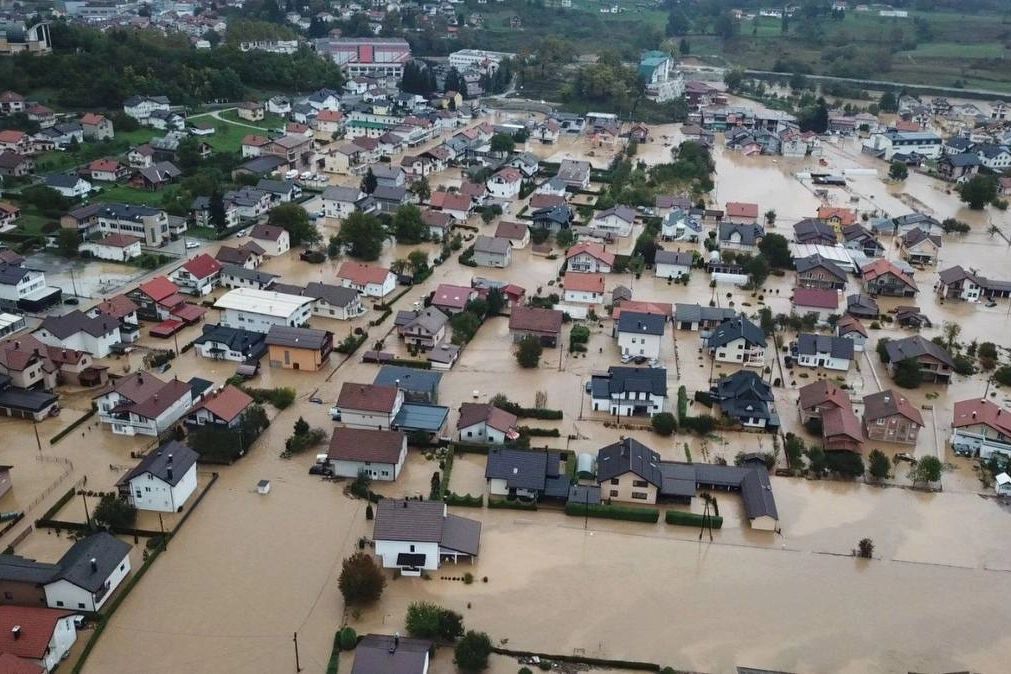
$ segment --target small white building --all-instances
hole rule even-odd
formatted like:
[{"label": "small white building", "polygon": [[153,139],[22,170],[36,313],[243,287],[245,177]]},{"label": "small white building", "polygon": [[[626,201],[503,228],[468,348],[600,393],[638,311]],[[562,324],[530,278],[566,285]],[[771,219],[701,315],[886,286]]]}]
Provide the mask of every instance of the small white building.
[{"label": "small white building", "polygon": [[56,579],[46,584],[44,588],[47,605],[51,608],[64,608],[78,611],[97,612],[107,601],[131,570],[129,555],[131,546],[108,533],[102,532],[77,541],[58,563],[60,571]]},{"label": "small white building", "polygon": [[619,316],[615,330],[619,348],[623,356],[642,356],[652,359],[659,359],[666,326],[666,316],[659,314],[643,313],[623,310]]},{"label": "small white building", "polygon": [[598,212],[589,225],[593,228],[620,237],[627,237],[631,234],[632,228],[635,218],[635,210],[623,205],[618,205],[600,212]]},{"label": "small white building", "polygon": [[460,408],[460,415],[457,425],[460,441],[465,442],[487,443],[499,445],[519,438],[517,428],[518,418],[514,415],[489,404],[463,403]]},{"label": "small white building", "polygon": [[489,194],[493,197],[503,199],[514,199],[518,197],[521,188],[523,175],[519,169],[508,167],[500,170],[490,177],[487,182],[487,187]]},{"label": "small white building", "polygon": [[759,367],[764,366],[767,341],[764,331],[742,315],[721,323],[705,342],[709,352],[717,362],[733,363],[746,366]]},{"label": "small white building", "polygon": [[76,309],[61,316],[47,316],[39,327],[33,334],[40,341],[48,345],[87,352],[96,358],[103,358],[109,355],[113,345],[121,342],[120,325],[116,319],[105,315],[89,316]]},{"label": "small white building", "polygon": [[694,262],[694,257],[692,251],[669,251],[661,250],[656,252],[655,257],[655,276],[659,278],[672,279],[677,279],[683,276],[689,276]]},{"label": "small white building", "polygon": [[342,264],[337,274],[337,280],[345,287],[356,289],[365,296],[381,298],[395,291],[397,278],[388,268],[352,261],[347,261]]},{"label": "small white building", "polygon": [[264,254],[269,257],[274,257],[282,255],[290,249],[290,236],[287,230],[282,227],[276,225],[262,224],[258,224],[251,229],[250,238],[255,242],[264,250]]},{"label": "small white building", "polygon": [[393,481],[397,479],[403,466],[407,453],[407,436],[399,431],[346,428],[334,428],[326,459],[336,477],[356,478],[362,472],[372,479],[382,481]]},{"label": "small white building", "polygon": [[180,512],[188,499],[197,489],[197,453],[187,445],[177,441],[172,441],[148,453],[135,468],[126,474],[117,484],[121,495],[125,495],[128,502],[139,510],[162,512]]},{"label": "small white building", "polygon": [[2,605],[0,609],[0,670],[6,674],[34,674],[38,672],[48,673],[54,671],[67,656],[77,637],[75,620],[78,616],[72,611],[30,606]]},{"label": "small white building", "polygon": [[853,360],[855,347],[853,340],[842,337],[807,333],[803,333],[798,336],[795,353],[798,365],[809,367],[818,367],[845,372],[849,370]]},{"label": "small white building", "polygon": [[215,307],[221,311],[220,325],[266,333],[274,325],[293,327],[301,327],[308,324],[315,302],[313,298],[248,288],[235,288],[224,295],[215,303]]},{"label": "small white building", "polygon": [[351,428],[390,430],[404,402],[404,393],[398,387],[344,382],[337,400],[331,411],[332,418]]},{"label": "small white building", "polygon": [[80,251],[90,253],[94,258],[118,262],[125,262],[134,258],[140,257],[142,253],[141,240],[134,236],[115,233],[106,236],[98,241],[82,243],[79,247]]},{"label": "small white building", "polygon": [[603,275],[598,273],[567,273],[563,280],[564,293],[563,301],[581,304],[604,304],[605,280]]},{"label": "small white building", "polygon": [[423,571],[433,571],[438,569],[443,561],[458,562],[461,558],[472,559],[477,556],[480,543],[481,523],[476,521],[449,514],[446,504],[438,501],[424,501],[383,499],[377,504],[373,537],[376,553],[381,559],[384,568],[399,569],[404,576],[420,576]]}]

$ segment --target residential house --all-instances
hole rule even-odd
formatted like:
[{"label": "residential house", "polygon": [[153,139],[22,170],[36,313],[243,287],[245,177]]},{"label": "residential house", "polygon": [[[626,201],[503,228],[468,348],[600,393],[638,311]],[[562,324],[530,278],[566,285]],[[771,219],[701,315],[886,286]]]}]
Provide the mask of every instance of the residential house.
[{"label": "residential house", "polygon": [[394,481],[398,478],[407,455],[407,436],[399,431],[346,428],[338,427],[333,430],[327,454],[327,463],[336,477],[356,478],[363,473],[375,481]]},{"label": "residential house", "polygon": [[13,152],[19,154],[29,154],[32,150],[32,139],[27,133],[14,129],[5,129],[0,132],[0,151],[8,152]]},{"label": "residential house", "polygon": [[72,611],[47,608],[39,606],[0,606],[0,670],[6,674],[48,674],[54,671],[70,653],[71,648],[77,639],[75,618],[79,617]]},{"label": "residential house", "polygon": [[242,266],[230,264],[223,264],[221,272],[221,286],[228,289],[245,288],[260,290],[269,290],[273,288],[275,280],[280,277],[274,274]]},{"label": "residential house", "polygon": [[517,416],[489,404],[463,403],[460,407],[457,425],[460,441],[468,443],[485,443],[499,445],[514,441],[519,437]]},{"label": "residential house", "polygon": [[988,400],[979,398],[971,399],[955,402],[954,407],[950,440],[951,447],[956,453],[977,456],[984,460],[988,460],[996,456],[1004,462],[1011,458],[1011,412]]},{"label": "residential house", "polygon": [[59,569],[54,579],[45,584],[46,604],[52,608],[63,608],[87,612],[97,612],[102,608],[131,570],[129,555],[131,546],[105,531],[79,539],[57,563]]},{"label": "residential house", "polygon": [[48,345],[31,335],[19,335],[0,341],[0,373],[6,377],[6,386],[27,390],[51,391],[59,384],[70,384],[82,386],[94,386],[104,384],[107,379],[107,368],[96,365],[92,356],[86,352]]},{"label": "residential house", "polygon": [[449,319],[448,315],[433,305],[419,311],[407,311],[399,312],[397,318],[397,328],[399,336],[404,339],[405,343],[426,350],[435,348],[445,337]]},{"label": "residential house", "polygon": [[622,205],[618,205],[611,208],[596,213],[591,223],[591,227],[600,231],[619,237],[628,237],[631,233],[635,218],[635,211],[627,206]]},{"label": "residential house", "polygon": [[836,229],[830,224],[818,219],[807,218],[802,220],[794,225],[794,240],[798,243],[834,246],[837,244],[837,236]]},{"label": "residential house", "polygon": [[22,178],[35,172],[36,166],[35,160],[29,156],[10,151],[3,151],[0,155],[0,175],[8,177]]},{"label": "residential house", "polygon": [[465,309],[468,303],[478,297],[478,290],[472,287],[449,284],[440,284],[432,294],[430,304],[449,316],[459,313]]},{"label": "residential house", "polygon": [[115,319],[104,316],[91,317],[76,309],[61,316],[50,315],[44,318],[39,328],[32,334],[41,342],[52,346],[86,352],[97,358],[103,358],[109,355],[113,345],[120,343],[119,322]]},{"label": "residential house", "polygon": [[563,229],[567,229],[571,226],[574,215],[573,210],[567,205],[562,204],[554,206],[542,208],[535,210],[530,214],[535,228],[545,229],[551,232],[556,233]]},{"label": "residential house", "polygon": [[539,159],[536,155],[526,152],[521,152],[516,154],[508,160],[508,165],[518,170],[520,170],[524,177],[529,179],[533,177],[538,173],[540,168]]},{"label": "residential house", "polygon": [[348,427],[383,430],[391,430],[404,402],[404,393],[397,386],[379,386],[372,384],[362,384],[351,382],[344,382],[332,412],[333,418]]},{"label": "residential house", "polygon": [[904,444],[915,445],[919,431],[924,425],[922,417],[918,409],[903,396],[890,389],[863,397],[864,410],[863,417],[864,431],[869,439]]},{"label": "residential house", "polygon": [[258,267],[262,264],[264,257],[266,251],[255,241],[248,241],[236,247],[224,245],[220,246],[214,258],[223,265],[233,265],[252,270]]},{"label": "residential house", "polygon": [[45,275],[40,271],[29,269],[16,264],[9,264],[0,262],[0,307],[6,310],[17,309],[30,312],[40,312],[60,302],[62,293],[60,288],[46,285]]},{"label": "residential house", "polygon": [[1011,167],[1011,151],[1007,146],[990,143],[983,143],[973,147],[977,155],[981,165],[995,172],[1002,172]]},{"label": "residential house", "polygon": [[853,317],[858,318],[876,319],[880,315],[880,310],[876,301],[872,296],[864,294],[852,294],[847,297],[847,306],[846,313]]},{"label": "residential house", "polygon": [[615,259],[615,254],[606,250],[601,244],[589,242],[582,242],[570,248],[566,254],[566,268],[567,272],[591,273],[611,273]]},{"label": "residential house", "polygon": [[300,196],[302,191],[300,186],[293,180],[274,180],[262,178],[258,182],[255,189],[268,195],[273,206],[284,203],[290,203],[296,200]]},{"label": "residential house", "polygon": [[743,225],[754,224],[758,221],[759,215],[759,204],[743,202],[728,202],[725,207],[724,212],[724,222]]},{"label": "residential house", "polygon": [[225,360],[235,362],[244,362],[248,360],[258,360],[266,353],[265,338],[265,333],[237,328],[211,324],[204,324],[201,336],[194,340],[194,350],[203,357],[215,360]]},{"label": "residential house", "polygon": [[253,134],[244,136],[241,145],[241,156],[244,158],[250,158],[259,157],[266,154],[265,149],[270,145],[271,141],[268,137]]},{"label": "residential house", "polygon": [[315,302],[312,311],[312,315],[339,320],[350,320],[364,314],[366,309],[361,302],[361,295],[358,291],[351,288],[318,282],[310,282],[304,287],[289,284],[275,283],[270,287],[273,291],[294,295],[300,295],[313,298]]},{"label": "residential house", "polygon": [[564,294],[563,301],[569,303],[603,305],[605,292],[605,279],[603,275],[598,273],[581,273],[569,272],[563,279]]},{"label": "residential house", "polygon": [[504,221],[500,221],[495,232],[495,238],[507,240],[513,249],[521,249],[526,247],[530,242],[530,236],[529,227],[524,223]]},{"label": "residential house", "polygon": [[813,314],[817,317],[818,322],[826,322],[829,316],[837,314],[840,296],[838,291],[830,289],[818,288],[795,288],[792,300],[793,312],[802,317]]},{"label": "residential house", "polygon": [[203,297],[213,292],[220,282],[221,263],[210,255],[203,253],[189,260],[173,273],[171,280],[176,284],[180,291],[198,297]]},{"label": "residential house", "polygon": [[920,335],[913,335],[908,337],[887,342],[886,348],[889,364],[893,372],[896,365],[902,361],[909,359],[917,360],[923,377],[923,381],[948,384],[955,368],[955,363],[950,353],[944,348]]},{"label": "residential house", "polygon": [[431,208],[448,214],[456,220],[462,223],[466,222],[474,205],[471,197],[467,195],[439,190],[432,194],[430,201]]},{"label": "residential house", "polygon": [[263,249],[266,256],[271,257],[279,256],[287,252],[290,248],[290,237],[288,231],[282,227],[263,223],[259,223],[253,227],[250,233],[250,239]]},{"label": "residential house", "polygon": [[596,480],[600,486],[602,499],[612,501],[655,504],[660,490],[663,484],[663,476],[660,465],[661,461],[659,454],[632,438],[625,438],[602,448],[597,453],[597,471]]},{"label": "residential house", "polygon": [[611,366],[606,374],[596,374],[591,377],[591,398],[594,411],[606,412],[613,416],[652,416],[663,411],[667,394],[667,371],[663,368],[644,368]]},{"label": "residential house", "polygon": [[763,367],[765,363],[765,351],[767,339],[763,330],[742,314],[720,324],[705,341],[707,347],[711,356],[718,362],[734,363],[750,367]]},{"label": "residential house", "polygon": [[307,371],[317,371],[327,364],[333,348],[333,333],[325,330],[286,326],[274,324],[270,327],[266,335],[265,342],[268,348],[268,360],[271,367]]},{"label": "residential house", "polygon": [[136,236],[114,233],[107,235],[96,241],[89,241],[79,245],[79,252],[88,253],[95,258],[119,262],[126,262],[142,255],[141,240]]},{"label": "residential house", "polygon": [[563,319],[563,312],[553,309],[519,306],[514,306],[510,314],[509,323],[509,330],[515,343],[530,335],[540,338],[542,346],[555,347],[560,336]]},{"label": "residential house", "polygon": [[171,107],[169,99],[163,96],[133,96],[124,101],[123,108],[125,114],[135,119],[142,125],[147,124],[153,112],[158,111],[163,111],[168,112]]},{"label": "residential house", "polygon": [[654,268],[656,277],[676,280],[684,277],[688,277],[694,264],[694,255],[692,251],[676,251],[658,250],[655,254]]},{"label": "residential house", "polygon": [[80,122],[83,129],[83,135],[86,140],[99,141],[107,139],[111,139],[115,136],[112,121],[103,115],[94,113],[86,113],[81,117]]},{"label": "residential house", "polygon": [[[192,225],[198,227],[214,227],[216,223],[212,223],[210,217],[210,197],[202,196],[194,198],[189,210],[189,220]],[[239,210],[234,202],[228,201],[223,203],[225,211],[225,218],[224,225],[227,230],[236,227],[239,223]]]},{"label": "residential house", "polygon": [[859,352],[863,352],[869,337],[867,330],[860,320],[853,316],[847,315],[842,317],[836,322],[835,329],[836,336],[853,342],[854,351]]},{"label": "residential house", "polygon": [[861,423],[850,406],[846,406],[824,411],[821,418],[823,449],[828,452],[837,451],[862,452],[863,446],[863,429]]},{"label": "residential house", "polygon": [[370,634],[363,637],[357,644],[351,674],[429,674],[429,656],[434,647],[433,642],[425,639],[403,638],[397,633],[392,636],[388,635]]},{"label": "residential house", "polygon": [[170,238],[169,220],[166,212],[159,208],[137,205],[108,202],[103,203],[99,202],[84,206],[69,212],[61,218],[61,227],[76,230],[82,239],[90,237],[94,232],[111,233],[118,233],[141,237],[145,247],[160,247]]},{"label": "residential house", "polygon": [[861,252],[868,258],[872,258],[879,257],[884,255],[884,247],[874,234],[861,224],[854,224],[843,228],[842,233],[844,241],[843,246],[848,249]]},{"label": "residential house", "polygon": [[382,298],[393,292],[396,287],[396,276],[388,268],[352,261],[347,261],[342,264],[337,274],[337,280],[345,287],[356,289],[365,296]]},{"label": "residential house", "polygon": [[568,497],[570,484],[568,477],[560,468],[561,456],[558,451],[541,451],[503,447],[492,447],[488,451],[485,475],[491,495],[509,498],[536,499],[547,497],[564,499]]},{"label": "residential house", "polygon": [[129,180],[130,186],[140,189],[155,191],[172,184],[182,174],[181,170],[169,161],[159,161],[148,167],[139,169]]},{"label": "residential house", "polygon": [[856,212],[850,209],[844,207],[820,206],[817,212],[817,218],[832,227],[837,234],[841,233],[843,229],[857,223],[858,218]]},{"label": "residential house", "polygon": [[237,114],[240,119],[252,122],[262,121],[265,115],[264,106],[257,102],[245,101],[239,103],[237,107]]},{"label": "residential house", "polygon": [[293,170],[304,171],[311,168],[310,164],[313,156],[312,147],[312,139],[303,135],[285,135],[273,140],[263,148],[262,154],[275,156],[281,159]]},{"label": "residential house", "polygon": [[361,191],[357,188],[338,186],[330,186],[325,189],[322,195],[322,210],[325,217],[344,219],[349,216],[357,210],[356,205],[361,197]]},{"label": "residential house", "polygon": [[816,253],[810,256],[795,259],[796,283],[799,288],[812,288],[832,290],[844,290],[847,283],[847,274],[832,261]]},{"label": "residential house", "polygon": [[919,307],[909,305],[895,306],[891,311],[894,315],[895,323],[903,327],[909,327],[919,329],[925,327],[932,327],[932,323],[928,317],[920,311]]},{"label": "residential house", "polygon": [[866,292],[873,296],[877,295],[901,297],[913,297],[919,291],[913,279],[900,270],[895,264],[886,259],[880,258],[862,267],[861,274]]},{"label": "residential house", "polygon": [[592,168],[590,162],[568,159],[563,159],[559,166],[557,176],[565,182],[566,186],[574,190],[585,190],[589,185]]},{"label": "residential house", "polygon": [[312,298],[244,287],[240,287],[228,291],[215,302],[214,307],[221,311],[220,324],[227,327],[232,327],[268,333],[272,326],[302,327],[308,325],[314,303]]},{"label": "residential house", "polygon": [[523,174],[519,169],[509,167],[500,169],[500,170],[489,177],[486,184],[489,192],[491,196],[502,199],[514,199],[518,197],[522,183],[523,178]]},{"label": "residential house", "polygon": [[420,576],[423,571],[436,571],[444,560],[456,562],[461,558],[473,559],[479,553],[481,522],[449,514],[446,504],[438,501],[426,501],[383,499],[376,506],[375,524],[372,537],[376,553],[382,560],[382,568],[399,569],[402,575]]},{"label": "residential house", "polygon": [[745,224],[724,220],[717,225],[720,249],[734,250],[746,252],[754,252],[764,236],[764,229],[754,222]]},{"label": "residential house", "polygon": [[851,403],[846,392],[841,389],[833,382],[827,379],[821,379],[800,387],[797,393],[797,403],[800,420],[805,425],[814,420],[821,421],[825,412],[835,409],[852,409]]},{"label": "residential house", "polygon": [[125,343],[134,343],[140,338],[140,331],[138,317],[138,305],[126,295],[120,294],[106,299],[90,309],[86,314],[92,318],[103,316],[119,322],[120,342]]},{"label": "residential house", "polygon": [[701,331],[707,332],[716,329],[722,324],[737,317],[734,308],[724,307],[712,307],[695,304],[677,303],[674,310],[673,320],[676,329],[680,330]]},{"label": "residential house", "polygon": [[186,502],[197,489],[197,462],[199,455],[186,444],[173,440],[147,453],[135,467],[120,479],[117,484],[121,496],[125,496],[128,502],[139,510],[163,512],[181,512]]},{"label": "residential house", "polygon": [[24,112],[27,106],[27,101],[22,95],[16,92],[7,90],[0,95],[0,111],[4,114],[14,114]]},{"label": "residential house", "polygon": [[127,179],[131,172],[129,167],[123,165],[114,159],[97,159],[88,164],[88,171],[92,181],[109,182],[115,182]]},{"label": "residential house", "polygon": [[936,264],[942,243],[941,236],[930,234],[917,227],[909,230],[900,238],[900,251],[906,261],[915,265],[932,265]]},{"label": "residential house", "polygon": [[41,128],[44,129],[54,126],[56,122],[55,112],[51,109],[38,103],[29,103],[25,112],[28,120],[34,122],[38,123]]},{"label": "residential house", "polygon": [[443,375],[437,372],[409,367],[393,365],[382,365],[372,384],[383,386],[394,386],[400,389],[404,394],[405,402],[414,402],[432,404],[438,403],[438,389]]},{"label": "residential house", "polygon": [[798,365],[808,367],[820,367],[832,370],[848,371],[854,358],[854,344],[852,340],[841,337],[808,333],[799,333],[796,345],[795,356]]},{"label": "residential house", "polygon": [[1011,296],[1011,282],[990,279],[972,271],[967,271],[959,266],[940,271],[939,280],[935,286],[938,296],[945,299],[959,299],[971,302],[977,302],[982,297],[991,298],[1005,298]]},{"label": "residential house", "polygon": [[43,178],[43,184],[55,190],[68,199],[78,199],[87,196],[92,191],[92,186],[90,182],[75,174],[51,174]]},{"label": "residential house", "polygon": [[971,151],[958,154],[946,154],[937,162],[938,174],[947,179],[959,183],[965,182],[977,175],[982,164],[979,156]]},{"label": "residential house", "polygon": [[429,229],[429,235],[433,241],[438,242],[448,240],[454,220],[453,216],[446,212],[429,209],[424,209],[421,214],[422,220]]},{"label": "residential house", "polygon": [[508,267],[511,261],[512,246],[509,239],[479,235],[475,241],[473,251],[473,260],[479,266],[502,268]]},{"label": "residential house", "polygon": [[130,149],[127,155],[127,161],[130,168],[139,169],[146,168],[154,165],[155,161],[155,151],[150,145],[146,143]]},{"label": "residential house", "polygon": [[762,379],[762,375],[751,370],[739,370],[731,375],[721,378],[712,389],[711,394],[722,416],[728,417],[746,429],[758,429],[773,432],[779,428],[780,420],[775,408],[774,396],[770,385]]},{"label": "residential house", "polygon": [[937,159],[941,157],[942,140],[936,133],[921,131],[887,131],[872,135],[869,139],[864,141],[864,148],[872,154],[879,156],[886,161],[892,161],[896,155],[901,157],[912,156],[925,159]]},{"label": "residential house", "polygon": [[623,309],[620,314],[615,327],[616,336],[619,348],[623,356],[644,356],[651,359],[658,359],[661,353],[667,320],[665,315],[660,314],[642,313]]},{"label": "residential house", "polygon": [[99,419],[102,423],[111,424],[112,433],[126,435],[141,435],[158,436],[172,427],[193,405],[193,392],[190,384],[176,379],[165,382],[147,372],[138,372],[124,377],[117,381],[112,389],[98,395],[93,399],[98,409]]}]

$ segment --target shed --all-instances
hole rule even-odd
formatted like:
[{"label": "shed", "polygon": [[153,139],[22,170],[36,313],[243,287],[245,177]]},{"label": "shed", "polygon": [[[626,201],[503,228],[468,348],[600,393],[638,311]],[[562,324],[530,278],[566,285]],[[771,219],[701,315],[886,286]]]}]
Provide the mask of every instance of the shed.
[{"label": "shed", "polygon": [[268,494],[271,488],[271,484],[269,480],[260,480],[257,485],[257,492],[262,495]]},{"label": "shed", "polygon": [[577,456],[576,470],[578,478],[583,479],[591,479],[595,476],[594,463],[594,457],[589,453],[582,453]]}]

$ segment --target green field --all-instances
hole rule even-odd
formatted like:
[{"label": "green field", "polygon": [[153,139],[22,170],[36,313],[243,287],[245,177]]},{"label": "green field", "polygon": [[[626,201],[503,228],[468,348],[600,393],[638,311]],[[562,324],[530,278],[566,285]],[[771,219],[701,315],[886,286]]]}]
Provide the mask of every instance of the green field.
[{"label": "green field", "polygon": [[[240,125],[254,126],[266,130],[276,129],[282,127],[286,124],[286,120],[280,116],[267,113],[262,121],[252,122],[246,120],[240,119],[236,110],[228,110],[220,113],[220,117]],[[201,121],[207,121],[202,116]]]},{"label": "green field", "polygon": [[96,183],[97,186],[102,188],[102,192],[93,196],[92,201],[115,202],[136,205],[161,206],[164,191],[154,191],[137,189],[123,184]]}]

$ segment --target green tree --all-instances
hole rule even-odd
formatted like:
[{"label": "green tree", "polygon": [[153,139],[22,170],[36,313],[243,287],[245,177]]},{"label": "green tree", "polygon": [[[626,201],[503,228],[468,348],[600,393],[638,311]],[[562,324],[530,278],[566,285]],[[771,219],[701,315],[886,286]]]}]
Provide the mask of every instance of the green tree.
[{"label": "green tree", "polygon": [[682,38],[678,45],[678,53],[682,56],[686,56],[690,55],[691,51],[690,43],[686,38]]},{"label": "green tree", "polygon": [[219,190],[214,189],[209,198],[209,206],[208,217],[211,225],[216,231],[221,232],[227,228],[227,213],[222,194]]},{"label": "green tree", "polygon": [[996,369],[993,375],[993,379],[1002,385],[1007,386],[1011,386],[1011,365],[1003,365]]},{"label": "green tree", "polygon": [[532,335],[527,335],[520,340],[516,353],[516,359],[521,368],[534,368],[538,367],[543,350],[539,338]]},{"label": "green tree", "polygon": [[691,29],[691,21],[685,11],[681,9],[677,9],[669,13],[665,32],[667,37],[680,36],[688,34]]},{"label": "green tree", "polygon": [[889,475],[891,467],[890,461],[886,455],[878,449],[873,449],[869,455],[869,472],[871,476],[879,480],[886,479]]},{"label": "green tree", "polygon": [[887,364],[891,361],[888,352],[887,345],[891,340],[886,337],[882,337],[877,341],[876,349],[879,359],[882,364]]},{"label": "green tree", "polygon": [[907,179],[909,174],[908,168],[903,162],[892,162],[888,171],[889,178],[895,181],[903,181]]},{"label": "green tree", "polygon": [[342,629],[339,634],[339,643],[341,651],[350,651],[355,649],[357,645],[357,634],[353,627],[348,626]]},{"label": "green tree", "polygon": [[419,201],[423,203],[428,201],[431,196],[431,188],[429,182],[426,177],[423,177],[411,184],[409,191],[416,196]]},{"label": "green tree", "polygon": [[510,135],[503,133],[497,133],[492,136],[490,143],[490,148],[492,152],[504,155],[508,154],[514,151],[515,147],[515,141]]},{"label": "green tree", "polygon": [[998,354],[996,346],[993,342],[984,342],[979,344],[977,351],[977,356],[979,360],[980,367],[984,370],[989,371],[994,369],[998,360]]},{"label": "green tree", "polygon": [[878,106],[882,112],[890,113],[894,113],[898,111],[898,100],[894,92],[886,91],[881,96],[878,103]]},{"label": "green tree", "polygon": [[294,424],[293,429],[294,435],[305,435],[309,433],[310,429],[309,423],[305,421],[303,417],[300,416]]},{"label": "green tree", "polygon": [[809,472],[816,477],[821,477],[828,471],[828,458],[825,451],[820,447],[815,446],[807,449],[806,454],[808,461]]},{"label": "green tree", "polygon": [[414,275],[422,274],[428,270],[429,266],[428,254],[422,250],[413,250],[408,255],[407,262]]},{"label": "green tree", "polygon": [[330,235],[327,246],[327,254],[330,259],[335,259],[340,257],[342,247],[340,237],[337,235]]},{"label": "green tree", "polygon": [[406,204],[397,208],[393,215],[392,226],[392,232],[398,243],[411,245],[420,243],[428,239],[429,230],[427,225],[423,222],[421,211],[416,205]]},{"label": "green tree", "polygon": [[766,259],[770,267],[777,269],[793,269],[793,257],[790,251],[790,246],[788,241],[785,236],[774,233],[768,233],[761,240],[758,245],[759,251]]},{"label": "green tree", "polygon": [[342,221],[338,237],[350,256],[360,260],[371,261],[377,260],[382,252],[383,244],[386,238],[386,233],[382,225],[374,215],[356,211]]},{"label": "green tree", "polygon": [[961,200],[974,210],[981,210],[998,196],[998,187],[996,178],[991,175],[980,175],[975,176],[957,187]]},{"label": "green tree", "polygon": [[919,460],[910,471],[909,478],[915,483],[922,482],[927,483],[940,482],[943,470],[943,465],[937,457],[932,455],[928,455]]},{"label": "green tree", "polygon": [[416,638],[441,639],[450,643],[464,634],[463,621],[462,615],[429,602],[412,602],[408,607],[405,624],[408,634]]},{"label": "green tree", "polygon": [[187,134],[179,143],[176,155],[177,163],[180,168],[186,175],[196,170],[202,161],[199,147],[200,143],[196,137]]},{"label": "green tree", "polygon": [[58,249],[61,255],[65,257],[74,257],[78,254],[80,242],[80,236],[75,229],[65,229],[61,228],[58,235]]},{"label": "green tree", "polygon": [[740,69],[733,69],[727,71],[724,75],[724,82],[728,90],[732,92],[739,90],[744,80],[744,72]]},{"label": "green tree", "polygon": [[376,189],[378,185],[378,181],[371,167],[369,167],[361,183],[361,191],[367,194],[372,194]]},{"label": "green tree", "polygon": [[740,21],[733,16],[730,12],[724,11],[717,16],[714,23],[714,33],[724,40],[730,40],[740,34]]},{"label": "green tree", "polygon": [[556,243],[561,249],[566,250],[574,244],[576,240],[576,234],[569,228],[563,228],[558,231],[555,236]]},{"label": "green tree", "polygon": [[307,212],[302,206],[296,203],[286,203],[275,207],[268,214],[268,223],[273,225],[280,226],[288,232],[291,245],[309,247],[319,243],[322,237],[318,229],[310,220]]},{"label": "green tree", "polygon": [[828,471],[848,478],[857,478],[862,476],[865,472],[865,468],[862,456],[859,453],[846,451],[833,451],[826,453],[826,466]]},{"label": "green tree", "polygon": [[136,522],[137,514],[137,508],[125,501],[112,494],[105,494],[101,499],[93,514],[95,524],[112,528],[132,528]]},{"label": "green tree", "polygon": [[775,225],[777,214],[774,209],[768,209],[764,215],[766,224],[771,227]]},{"label": "green tree", "polygon": [[353,605],[367,604],[378,600],[383,591],[386,581],[382,570],[369,554],[365,552],[356,552],[344,560],[338,582],[338,586],[346,604]]},{"label": "green tree", "polygon": [[484,671],[487,667],[492,646],[490,638],[486,633],[469,630],[456,645],[454,649],[454,661],[458,668],[464,672],[473,673]]},{"label": "green tree", "polygon": [[667,412],[663,412],[653,415],[651,422],[652,430],[662,436],[669,436],[673,434],[677,427],[677,420],[673,413]]},{"label": "green tree", "polygon": [[893,380],[895,384],[903,388],[911,389],[919,387],[923,380],[922,368],[917,360],[913,358],[908,358],[893,364]]},{"label": "green tree", "polygon": [[477,332],[480,327],[482,322],[480,317],[469,311],[463,311],[453,316],[450,320],[450,325],[453,332],[451,340],[452,344],[460,346],[469,343]]},{"label": "green tree", "polygon": [[762,253],[751,257],[742,263],[742,270],[751,277],[751,284],[753,288],[760,288],[768,277],[770,269],[768,261]]}]

